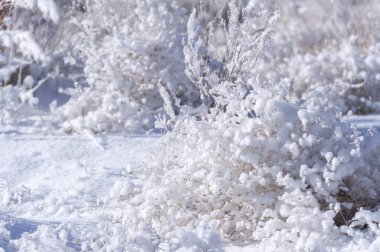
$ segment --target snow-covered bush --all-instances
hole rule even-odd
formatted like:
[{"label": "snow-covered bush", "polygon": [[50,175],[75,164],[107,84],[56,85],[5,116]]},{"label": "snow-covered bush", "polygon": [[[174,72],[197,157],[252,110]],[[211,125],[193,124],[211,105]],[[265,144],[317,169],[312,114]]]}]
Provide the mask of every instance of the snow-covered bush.
[{"label": "snow-covered bush", "polygon": [[172,230],[164,235],[159,235],[157,231],[152,226],[150,220],[145,218],[142,214],[141,210],[130,204],[129,200],[133,198],[135,194],[140,194],[140,191],[143,177],[138,178],[132,175],[132,169],[129,169],[130,173],[115,183],[108,196],[103,200],[99,201],[99,204],[104,204],[102,213],[97,219],[98,224],[96,230],[90,230],[82,234],[81,240],[84,241],[81,247],[85,251],[89,250],[104,251],[116,250],[127,251],[211,251],[217,252],[221,251],[221,239],[217,231],[212,227],[206,223],[201,223],[196,229],[180,228]]},{"label": "snow-covered bush", "polygon": [[86,13],[77,17],[75,22],[82,30],[81,41],[76,48],[82,56],[85,62],[84,73],[89,86],[80,89],[62,110],[62,117],[65,122],[64,127],[67,131],[80,131],[83,127],[95,132],[112,131],[121,131],[138,132],[153,128],[154,116],[163,112],[163,101],[160,95],[160,88],[164,88],[169,93],[173,103],[193,105],[199,103],[199,95],[197,90],[185,75],[185,66],[182,48],[182,40],[186,31],[186,24],[189,14],[182,1],[169,0],[161,1],[146,0],[142,1],[128,0],[130,1],[111,0],[113,1],[94,1],[88,4]]},{"label": "snow-covered bush", "polygon": [[227,7],[228,17],[219,16],[215,17],[207,15],[203,9],[197,12],[195,9],[189,19],[187,28],[188,34],[185,44],[184,49],[186,64],[186,74],[199,89],[202,101],[208,108],[216,106],[220,108],[225,101],[219,100],[227,97],[217,95],[219,86],[224,82],[233,82],[227,88],[232,88],[237,85],[248,88],[246,84],[248,80],[255,77],[252,71],[256,64],[258,59],[267,48],[269,39],[274,29],[274,25],[279,16],[276,6],[272,1],[265,1],[261,3],[257,1],[248,1],[247,5],[243,8],[244,4],[240,4],[236,1],[229,1]]},{"label": "snow-covered bush", "polygon": [[158,238],[150,226],[142,219],[138,217],[138,212],[132,208],[127,208],[123,209],[115,208],[113,212],[101,217],[100,217],[97,229],[84,234],[84,239],[85,241],[82,245],[82,251],[137,251],[154,251],[159,242]]},{"label": "snow-covered bush", "polygon": [[[177,123],[173,132],[166,135],[167,157],[163,157],[163,167],[162,174],[152,174],[152,188],[145,188],[147,195],[151,195],[142,203],[142,208],[152,220],[156,229],[164,232],[176,226],[185,226],[196,227],[200,221],[215,222],[226,237],[240,243],[245,243],[261,239],[261,235],[266,232],[261,229],[271,229],[273,224],[280,229],[282,224],[298,221],[300,216],[311,215],[316,211],[331,221],[325,224],[334,229],[341,225],[349,224],[356,210],[362,207],[372,207],[371,202],[378,200],[379,191],[376,187],[376,181],[371,180],[371,169],[361,156],[360,139],[355,131],[337,117],[335,111],[326,109],[324,105],[317,102],[306,107],[288,102],[280,89],[266,87],[250,94],[243,100],[231,99],[224,113],[210,113],[200,121],[193,117],[185,118]],[[293,223],[301,228],[304,223]]]},{"label": "snow-covered bush", "polygon": [[[63,1],[44,0],[30,1],[14,0],[16,1],[2,1],[2,7],[10,6],[9,11],[2,21],[2,27],[0,31],[0,65],[1,69],[0,74],[1,90],[2,96],[1,102],[7,105],[2,107],[3,114],[7,113],[8,118],[13,120],[20,120],[31,115],[42,114],[36,109],[41,109],[45,112],[49,110],[49,106],[51,102],[61,105],[69,98],[65,95],[58,94],[59,87],[71,86],[81,66],[75,65],[75,59],[69,64],[66,59],[72,58],[70,49],[75,40],[75,28],[69,24],[69,17],[75,12],[70,3]],[[3,94],[9,94],[12,89],[12,103]]]},{"label": "snow-covered bush", "polygon": [[57,7],[53,0],[43,1],[27,1],[17,0],[15,1],[2,1],[2,7],[12,6],[13,7],[8,7],[10,10],[2,21],[1,39],[2,51],[9,54],[10,60],[14,57],[20,57],[32,60],[42,61],[46,60],[46,56],[44,53],[43,46],[46,46],[52,38],[53,35],[51,26],[56,25],[59,20],[59,15]]},{"label": "snow-covered bush", "polygon": [[[164,153],[153,167],[149,178],[125,200],[128,204],[138,208],[142,218],[151,222],[151,226],[160,237],[179,228],[194,229],[203,222],[219,230],[223,237],[239,244],[256,244],[263,250],[276,247],[283,250],[293,248],[300,250],[313,251],[323,248],[354,247],[357,241],[370,243],[375,242],[378,230],[373,202],[379,201],[380,191],[377,186],[380,178],[376,165],[364,159],[368,148],[362,149],[362,137],[342,119],[337,111],[327,105],[328,100],[313,96],[306,102],[293,102],[289,100],[289,83],[263,84],[248,69],[255,64],[265,48],[274,26],[276,17],[275,7],[272,2],[249,1],[239,13],[235,0],[229,3],[229,25],[225,29],[225,52],[232,58],[218,57],[218,50],[214,50],[210,34],[212,23],[205,23],[210,30],[202,30],[202,22],[197,22],[197,15],[194,11],[188,23],[188,36],[185,46],[185,54],[188,76],[201,91],[203,105],[189,114],[184,113],[178,117],[171,132],[166,134],[163,139]],[[354,232],[366,225],[372,226],[371,235],[365,238]],[[230,33],[239,44],[229,45]],[[233,72],[234,66],[243,66],[242,71]],[[254,48],[247,46],[253,41],[257,41]]]},{"label": "snow-covered bush", "polygon": [[297,97],[314,95],[315,90],[323,91],[324,95],[330,96],[331,103],[338,106],[345,112],[351,110],[355,113],[364,114],[379,111],[379,77],[378,73],[380,69],[379,56],[379,37],[377,31],[380,27],[380,21],[378,17],[379,7],[377,1],[338,1],[283,1],[281,5],[282,14],[279,23],[279,28],[277,32],[271,49],[266,58],[256,70],[262,79],[278,81],[284,78],[292,79],[291,93]]}]

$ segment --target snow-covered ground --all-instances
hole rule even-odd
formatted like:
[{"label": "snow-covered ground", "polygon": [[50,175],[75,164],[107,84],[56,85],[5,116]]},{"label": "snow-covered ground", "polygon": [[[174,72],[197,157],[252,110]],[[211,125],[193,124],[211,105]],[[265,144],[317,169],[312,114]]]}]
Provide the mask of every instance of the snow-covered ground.
[{"label": "snow-covered ground", "polygon": [[[96,226],[96,216],[101,215],[104,210],[104,201],[108,196],[115,181],[128,174],[137,174],[154,150],[158,149],[158,136],[108,136],[96,142],[92,139],[79,136],[30,134],[15,134],[10,133],[0,135],[0,149],[1,153],[0,164],[0,246],[6,250],[12,251],[9,240],[18,240],[23,232],[34,233],[42,223],[53,228],[68,226],[70,240],[66,246],[73,248],[80,248],[80,241],[74,239],[82,231]],[[6,229],[10,234],[5,234]]]},{"label": "snow-covered ground", "polygon": [[[27,250],[45,251],[80,250],[83,242],[87,239],[85,234],[94,230],[98,223],[98,218],[108,211],[107,205],[115,183],[127,175],[131,179],[140,179],[148,162],[155,158],[160,158],[160,135],[141,136],[109,135],[104,137],[88,138],[82,136],[57,134],[53,135],[35,134],[7,131],[0,134],[0,247],[6,251]],[[376,127],[380,125],[380,116],[357,116],[350,119],[363,132],[372,126]],[[223,248],[227,251],[241,251],[241,248],[226,244]],[[249,246],[245,250],[250,251]]]}]

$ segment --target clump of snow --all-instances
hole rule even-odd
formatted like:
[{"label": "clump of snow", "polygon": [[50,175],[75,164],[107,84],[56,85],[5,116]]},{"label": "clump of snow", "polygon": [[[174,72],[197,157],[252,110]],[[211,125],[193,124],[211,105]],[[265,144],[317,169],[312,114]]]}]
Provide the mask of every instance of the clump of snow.
[{"label": "clump of snow", "polygon": [[70,249],[67,245],[68,240],[67,239],[67,231],[63,229],[61,230],[58,228],[55,229],[47,225],[40,225],[36,231],[31,233],[24,233],[19,239],[10,241],[10,247],[19,251],[74,251],[74,249]]},{"label": "clump of snow", "polygon": [[[169,233],[164,237],[167,239],[167,243],[166,250],[169,251],[206,251],[219,252],[223,251],[222,246],[221,239],[219,233],[211,228],[205,223],[201,223],[195,230],[177,229],[174,231]],[[165,243],[161,246],[165,248]]]}]

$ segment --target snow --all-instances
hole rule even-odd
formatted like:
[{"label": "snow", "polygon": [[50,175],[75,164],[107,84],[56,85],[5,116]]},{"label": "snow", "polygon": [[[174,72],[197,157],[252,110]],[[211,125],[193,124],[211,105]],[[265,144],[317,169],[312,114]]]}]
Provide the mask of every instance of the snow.
[{"label": "snow", "polygon": [[[4,19],[0,33],[0,97],[0,251],[322,251],[380,251],[380,187],[380,132],[380,115],[361,115],[380,112],[379,77],[380,62],[379,23],[375,18],[378,8],[375,1],[336,1],[319,3],[311,1],[261,1],[207,0],[198,6],[198,0],[111,0],[107,1],[13,0],[2,3]],[[357,131],[347,121],[356,125]]]},{"label": "snow", "polygon": [[[99,145],[91,139],[79,136],[5,133],[0,136],[0,150],[1,154],[0,165],[0,221],[10,233],[10,239],[4,238],[0,231],[0,247],[9,247],[9,240],[18,240],[23,232],[33,233],[41,226],[47,226],[54,229],[62,225],[71,226],[67,234],[71,237],[78,235],[84,230],[91,230],[96,223],[98,215],[104,212],[104,201],[108,196],[116,181],[128,174],[138,174],[153,152],[158,149],[159,138],[155,136],[126,136],[116,135],[104,137]],[[80,242],[71,241],[66,244],[69,248],[80,248]],[[43,237],[36,237],[42,242]]]},{"label": "snow", "polygon": [[[86,235],[99,223],[99,217],[110,211],[110,199],[134,193],[136,181],[144,179],[144,170],[153,159],[160,157],[161,146],[160,135],[125,135],[113,134],[91,138],[79,135],[65,135],[57,133],[48,135],[41,133],[25,133],[21,131],[3,131],[0,135],[0,198],[0,247],[8,251],[14,251],[33,248],[37,251],[55,249],[69,251],[79,251],[86,240]],[[371,126],[380,125],[380,116],[355,116],[350,118],[360,129],[364,130]],[[184,247],[187,241],[190,245],[183,251],[198,251],[189,249],[194,242],[201,244],[202,239],[191,233],[182,233],[178,239]],[[240,247],[227,243],[223,243],[222,251],[232,252],[239,251],[255,251],[255,246]],[[240,180],[246,180],[247,174],[241,174]],[[326,158],[330,159],[330,153],[326,153]]]},{"label": "snow", "polygon": [[348,121],[354,124],[357,128],[359,130],[364,133],[365,132],[369,129],[372,128],[380,128],[380,115],[376,114],[373,114],[373,115],[351,116],[348,119]]}]

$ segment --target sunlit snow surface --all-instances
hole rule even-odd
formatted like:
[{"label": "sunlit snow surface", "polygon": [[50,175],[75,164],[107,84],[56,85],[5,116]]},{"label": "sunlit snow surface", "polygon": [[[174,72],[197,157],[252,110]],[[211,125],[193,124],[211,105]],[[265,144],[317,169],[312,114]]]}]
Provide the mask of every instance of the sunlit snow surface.
[{"label": "sunlit snow surface", "polygon": [[[28,249],[40,249],[60,251],[81,250],[81,245],[84,241],[83,234],[94,229],[97,224],[97,217],[108,211],[106,202],[116,181],[126,176],[133,180],[140,180],[147,163],[154,158],[160,158],[160,135],[136,136],[109,135],[102,137],[89,137],[62,134],[46,135],[42,133],[26,133],[21,130],[12,130],[8,129],[0,131],[0,247],[7,251],[14,251]],[[380,115],[355,116],[350,119],[364,135],[370,127],[380,128]],[[241,248],[226,244],[223,248],[227,251],[242,251]],[[243,251],[250,251],[249,246]]]},{"label": "sunlit snow surface", "polygon": [[[80,240],[73,239],[84,229],[93,229],[96,225],[96,217],[104,211],[104,202],[116,180],[127,175],[133,177],[138,175],[140,170],[153,152],[158,149],[158,136],[109,136],[102,138],[91,139],[79,136],[55,135],[54,136],[35,134],[3,133],[0,137],[0,247],[13,251],[9,244],[9,240],[19,239],[23,232],[35,232],[38,226],[44,224],[58,229],[60,225],[69,226],[69,230],[67,246],[76,249],[80,248]],[[7,229],[10,233],[6,234]]]}]

